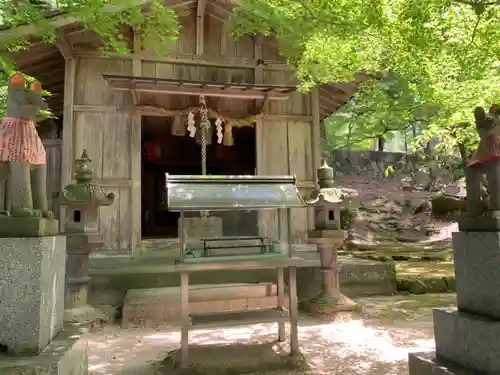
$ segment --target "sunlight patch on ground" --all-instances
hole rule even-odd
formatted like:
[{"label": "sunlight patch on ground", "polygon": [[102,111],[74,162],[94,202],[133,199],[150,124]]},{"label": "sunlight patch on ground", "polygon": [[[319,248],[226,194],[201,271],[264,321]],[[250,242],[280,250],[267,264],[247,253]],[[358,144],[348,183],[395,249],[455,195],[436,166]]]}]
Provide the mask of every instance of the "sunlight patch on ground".
[{"label": "sunlight patch on ground", "polygon": [[458,223],[454,222],[446,225],[441,228],[440,229],[438,233],[433,235],[426,240],[421,243],[441,241],[449,239],[451,239],[452,235],[453,232],[457,232],[458,230]]},{"label": "sunlight patch on ground", "polygon": [[[299,330],[299,338],[302,351],[311,366],[311,371],[307,374],[360,374],[364,375],[393,374],[400,374],[406,366],[408,352],[415,351],[431,350],[433,346],[432,335],[419,329],[395,329],[383,326],[368,325],[359,319],[344,321],[323,322],[307,318],[302,320]],[[90,364],[89,369],[91,375],[126,375],[136,373],[143,375],[158,375],[157,365],[170,351],[179,348],[180,333],[171,329],[158,330],[132,329],[122,330],[115,328],[89,335]],[[276,339],[277,329],[276,324],[259,324],[251,326],[194,331],[190,336],[190,343],[199,345],[216,344],[269,342]]]}]

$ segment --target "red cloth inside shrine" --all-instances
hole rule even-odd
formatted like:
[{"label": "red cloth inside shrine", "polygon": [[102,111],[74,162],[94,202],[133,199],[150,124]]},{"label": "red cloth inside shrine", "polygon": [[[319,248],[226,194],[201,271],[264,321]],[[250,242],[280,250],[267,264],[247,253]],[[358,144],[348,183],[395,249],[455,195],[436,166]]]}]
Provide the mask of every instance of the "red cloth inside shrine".
[{"label": "red cloth inside shrine", "polygon": [[152,142],[146,142],[146,153],[147,161],[149,162],[153,162],[157,161],[161,159],[161,146],[159,142],[150,141]]}]

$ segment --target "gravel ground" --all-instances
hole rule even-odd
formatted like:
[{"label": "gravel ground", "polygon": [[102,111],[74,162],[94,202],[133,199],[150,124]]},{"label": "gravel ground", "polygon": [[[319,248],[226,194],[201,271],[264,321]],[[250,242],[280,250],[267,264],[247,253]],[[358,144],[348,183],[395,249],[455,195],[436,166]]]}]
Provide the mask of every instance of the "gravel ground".
[{"label": "gravel ground", "polygon": [[[454,294],[434,295],[382,297],[357,299],[364,308],[361,314],[347,314],[331,318],[320,319],[307,316],[301,317],[299,335],[301,349],[310,366],[310,371],[290,372],[280,371],[268,372],[261,375],[284,375],[288,374],[327,375],[339,374],[346,375],[396,375],[407,374],[407,357],[409,352],[432,350],[434,346],[432,327],[431,307],[451,306],[455,304]],[[178,348],[180,337],[178,330],[172,327],[159,327],[155,329],[122,329],[118,327],[107,327],[87,335],[89,346],[89,375],[163,375],[160,364],[169,352]],[[191,342],[196,344],[258,342],[272,341],[276,334],[276,326],[271,324],[262,324],[243,327],[230,328],[219,330],[206,330],[194,331],[190,336]]]}]

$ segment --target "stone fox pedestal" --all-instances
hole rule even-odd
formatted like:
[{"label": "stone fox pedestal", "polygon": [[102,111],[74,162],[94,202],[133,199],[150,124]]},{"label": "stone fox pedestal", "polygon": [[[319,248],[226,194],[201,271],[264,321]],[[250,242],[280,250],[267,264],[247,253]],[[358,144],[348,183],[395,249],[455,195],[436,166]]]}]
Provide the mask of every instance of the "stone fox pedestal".
[{"label": "stone fox pedestal", "polygon": [[436,349],[435,353],[418,353],[410,354],[409,361],[410,375],[443,374],[449,374],[469,375],[475,374],[496,375],[500,374],[500,232],[459,232],[453,234],[454,258],[458,308],[448,309],[435,309],[433,314]]},{"label": "stone fox pedestal", "polygon": [[86,356],[86,343],[76,341],[80,333],[77,328],[63,329],[65,281],[66,242],[65,236],[47,236],[43,237],[0,238],[0,349],[0,374],[5,375],[15,374],[46,375],[87,375]]}]

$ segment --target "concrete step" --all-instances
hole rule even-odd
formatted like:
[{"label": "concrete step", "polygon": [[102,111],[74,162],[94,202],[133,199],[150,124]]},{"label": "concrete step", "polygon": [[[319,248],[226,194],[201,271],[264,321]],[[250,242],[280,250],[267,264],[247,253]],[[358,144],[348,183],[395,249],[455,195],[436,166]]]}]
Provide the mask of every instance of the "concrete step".
[{"label": "concrete step", "polygon": [[[189,291],[190,313],[197,314],[238,311],[256,309],[269,309],[277,306],[277,288],[275,283],[259,283],[253,284],[237,283],[226,284],[191,285]],[[164,324],[177,324],[180,320],[180,287],[167,287],[165,288],[137,289],[128,290],[126,295],[122,313],[122,325],[127,326],[138,326],[153,327]]]}]

